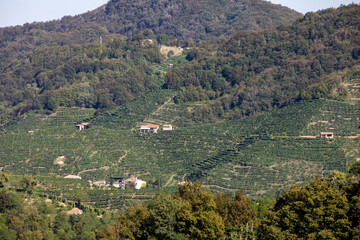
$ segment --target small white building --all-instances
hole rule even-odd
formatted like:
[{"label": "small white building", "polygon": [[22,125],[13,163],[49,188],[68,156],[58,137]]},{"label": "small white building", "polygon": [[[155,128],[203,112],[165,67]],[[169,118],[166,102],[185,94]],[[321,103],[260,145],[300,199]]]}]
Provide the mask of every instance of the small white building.
[{"label": "small white building", "polygon": [[158,129],[159,129],[159,125],[144,125],[140,127],[140,132],[142,133],[146,133],[150,132],[157,133]]},{"label": "small white building", "polygon": [[320,137],[323,138],[333,139],[334,138],[334,134],[331,132],[320,132]]},{"label": "small white building", "polygon": [[125,182],[123,178],[121,177],[113,177],[111,178],[113,182],[112,185],[113,187],[118,188],[125,189]]},{"label": "small white building", "polygon": [[146,182],[142,180],[138,179],[137,179],[135,183],[136,183],[135,188],[135,189],[139,189],[147,187],[146,186]]},{"label": "small white building", "polygon": [[140,129],[141,134],[142,133],[146,133],[150,131],[150,127],[146,125],[147,126],[141,126]]},{"label": "small white building", "polygon": [[83,130],[87,128],[88,128],[89,123],[85,122],[87,123],[82,123],[75,126],[79,129],[77,130]]},{"label": "small white building", "polygon": [[97,181],[93,183],[95,185],[99,187],[103,186],[107,186],[109,185],[105,182],[107,181],[102,180],[104,181]]},{"label": "small white building", "polygon": [[172,131],[173,130],[173,126],[171,125],[163,125],[163,131]]}]

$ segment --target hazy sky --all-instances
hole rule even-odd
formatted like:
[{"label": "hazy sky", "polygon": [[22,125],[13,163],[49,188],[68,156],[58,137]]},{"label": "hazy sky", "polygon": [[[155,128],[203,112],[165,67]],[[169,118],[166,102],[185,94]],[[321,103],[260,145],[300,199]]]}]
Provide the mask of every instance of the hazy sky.
[{"label": "hazy sky", "polygon": [[315,12],[318,10],[334,7],[336,8],[340,6],[341,4],[346,5],[350,4],[351,3],[355,3],[359,4],[360,0],[269,0],[270,2],[283,5],[295,10],[304,14],[311,11]]},{"label": "hazy sky", "polygon": [[93,10],[108,2],[108,0],[0,0],[0,27],[18,25],[23,25],[24,23],[28,23],[53,20],[54,19],[60,19],[64,16],[69,15],[73,16],[79,14],[84,13],[90,10]]},{"label": "hazy sky", "polygon": [[[83,13],[90,10],[93,10],[109,1],[107,0],[0,0],[0,27],[19,25],[26,23],[31,23],[35,21],[47,21],[60,18],[66,15],[71,15],[71,16]],[[359,3],[360,0],[270,0],[271,2],[283,5],[303,13],[331,7],[337,7],[342,4]]]}]

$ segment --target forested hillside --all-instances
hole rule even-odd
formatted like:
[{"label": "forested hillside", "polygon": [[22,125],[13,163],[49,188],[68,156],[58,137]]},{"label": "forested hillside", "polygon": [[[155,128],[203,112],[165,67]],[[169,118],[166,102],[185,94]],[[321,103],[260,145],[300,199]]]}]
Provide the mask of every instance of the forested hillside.
[{"label": "forested hillside", "polygon": [[168,36],[177,43],[177,39],[184,44],[205,39],[213,39],[223,36],[229,36],[240,30],[253,30],[261,28],[269,28],[289,23],[300,17],[301,14],[282,6],[259,0],[250,1],[246,0],[204,0],[200,1],[188,0],[179,1],[169,0],[156,0],[150,1],[138,0],[134,1],[122,0],[113,0],[93,11],[73,17],[65,16],[61,20],[29,24],[14,27],[0,28],[0,71],[8,67],[14,58],[22,59],[39,46],[62,46],[72,44],[81,44],[98,41],[100,36],[105,37],[114,34],[119,34],[131,37],[135,36],[138,31],[151,30],[156,35],[163,34]]},{"label": "forested hillside", "polygon": [[138,39],[126,39],[119,37],[115,37],[105,42],[100,47],[100,43],[93,43],[81,45],[70,45],[55,47],[40,47],[23,60],[19,61],[13,61],[0,75],[1,82],[0,89],[0,109],[8,115],[13,111],[19,115],[30,110],[40,110],[45,109],[53,111],[59,106],[64,106],[68,107],[77,106],[81,107],[107,109],[124,103],[139,95],[159,87],[152,79],[150,65],[161,62],[162,57],[159,51],[158,45],[146,40]]},{"label": "forested hillside", "polygon": [[[151,65],[162,60],[156,43],[169,45],[188,46],[202,39],[212,39],[229,36],[240,30],[267,28],[289,23],[302,15],[287,8],[260,0],[254,1],[189,1],[142,1],[138,1],[110,1],[105,5],[93,11],[73,17],[65,17],[58,21],[28,24],[0,29],[0,124],[13,115],[20,115],[29,110],[53,110],[60,106],[74,106],[107,109],[117,106],[159,86],[160,82],[154,83],[155,76],[151,69]],[[110,84],[113,88],[109,89]]]},{"label": "forested hillside", "polygon": [[205,43],[200,47],[191,51],[186,58],[192,62],[167,73],[165,87],[171,89],[177,89],[181,92],[176,98],[176,102],[181,102],[205,100],[215,100],[202,109],[184,117],[187,123],[190,117],[194,122],[225,117],[230,118],[239,118],[259,112],[268,111],[288,105],[296,101],[307,99],[328,98],[342,98],[348,95],[342,84],[356,70],[352,69],[360,63],[359,57],[360,53],[359,23],[360,6],[355,4],[335,9],[330,9],[314,13],[308,13],[302,18],[287,26],[282,26],[271,30],[249,31],[241,31],[236,34],[228,41],[218,45]]},{"label": "forested hillside", "polygon": [[248,0],[238,0],[234,1],[226,0],[154,0],[150,1],[142,0],[137,1],[111,0],[105,7],[104,12],[94,12],[86,16],[89,18],[99,18],[104,21],[110,32],[114,32],[128,35],[133,33],[137,30],[151,29],[156,34],[167,34],[172,39],[180,38],[186,40],[191,40],[195,41],[230,36],[240,30],[254,30],[262,28],[269,28],[283,24],[288,24],[302,15],[283,6],[272,4],[266,1],[258,0],[246,1]]}]

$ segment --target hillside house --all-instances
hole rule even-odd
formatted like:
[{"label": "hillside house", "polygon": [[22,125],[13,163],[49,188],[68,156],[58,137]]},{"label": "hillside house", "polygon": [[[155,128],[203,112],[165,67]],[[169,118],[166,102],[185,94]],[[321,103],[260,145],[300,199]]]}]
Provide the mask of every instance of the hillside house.
[{"label": "hillside house", "polygon": [[117,188],[125,189],[125,187],[126,181],[125,183],[124,178],[120,177],[113,177],[111,178],[112,180],[112,186],[113,186]]},{"label": "hillside house", "polygon": [[128,185],[134,184],[133,185],[135,189],[140,189],[146,187],[146,182],[142,180],[138,179],[134,177],[130,177],[132,178],[125,180],[125,184]]},{"label": "hillside house", "polygon": [[105,182],[107,181],[101,180],[103,181],[99,181],[93,182],[93,184],[99,187],[106,186],[110,186]]},{"label": "hillside house", "polygon": [[151,132],[157,133],[158,129],[159,129],[159,125],[149,125],[150,131]]},{"label": "hillside house", "polygon": [[75,126],[79,129],[77,130],[83,130],[87,128],[88,128],[89,123],[85,122],[87,123],[81,123]]},{"label": "hillside house", "polygon": [[320,138],[324,138],[333,139],[334,138],[334,134],[331,132],[320,132]]},{"label": "hillside house", "polygon": [[145,125],[140,127],[140,131],[141,133],[145,133],[152,132],[157,133],[158,129],[159,129],[159,125]]},{"label": "hillside house", "polygon": [[172,125],[163,125],[163,131],[172,131],[173,129]]},{"label": "hillside house", "polygon": [[150,130],[149,126],[141,126],[140,129],[141,134],[142,133],[146,133],[150,131]]}]

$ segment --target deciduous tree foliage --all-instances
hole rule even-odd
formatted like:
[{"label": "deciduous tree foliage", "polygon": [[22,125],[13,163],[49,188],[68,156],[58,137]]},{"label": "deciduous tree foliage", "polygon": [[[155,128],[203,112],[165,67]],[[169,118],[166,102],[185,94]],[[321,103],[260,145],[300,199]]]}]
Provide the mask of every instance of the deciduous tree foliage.
[{"label": "deciduous tree foliage", "polygon": [[79,45],[70,45],[54,47],[39,47],[22,61],[8,59],[10,66],[0,73],[0,101],[14,113],[18,115],[31,110],[40,110],[44,109],[54,111],[60,106],[69,107],[75,106],[92,108],[107,109],[127,102],[135,97],[158,87],[151,78],[150,64],[160,62],[162,58],[158,46],[154,44],[143,45],[143,40],[126,39],[115,36],[110,40],[105,41],[101,48],[98,43]]},{"label": "deciduous tree foliage", "polygon": [[30,194],[34,191],[37,185],[37,181],[28,176],[24,176],[20,181],[19,183],[19,187],[18,189],[27,193]]},{"label": "deciduous tree foliage", "polygon": [[261,224],[258,233],[260,239],[348,239],[351,235],[351,222],[348,216],[350,207],[348,200],[343,192],[333,187],[323,179],[319,178],[311,181],[309,185],[301,187],[296,185],[281,195],[277,201],[273,210],[270,211],[267,218]]},{"label": "deciduous tree foliage", "polygon": [[156,239],[183,239],[186,237],[177,231],[177,213],[180,208],[180,203],[174,199],[171,195],[165,195],[164,193],[160,193],[150,202],[148,206],[147,206],[151,213],[148,219],[146,224],[146,228],[147,234],[151,237],[156,237]]},{"label": "deciduous tree foliage", "polygon": [[8,181],[8,176],[5,172],[1,171],[0,172],[0,188],[3,188]]},{"label": "deciduous tree foliage", "polygon": [[224,234],[225,226],[222,218],[216,211],[216,204],[211,193],[201,188],[201,184],[197,183],[186,182],[184,185],[180,186],[177,192],[175,192],[174,197],[180,201],[181,207],[177,214],[177,226],[180,232],[184,233],[188,237],[194,239],[217,239],[225,235]]},{"label": "deciduous tree foliage", "polygon": [[[233,228],[235,232],[240,233],[242,228],[246,223],[255,222],[256,214],[251,206],[250,202],[243,193],[237,194],[234,200],[229,195],[225,194],[215,196],[205,189],[198,183],[185,182],[174,194],[168,195],[161,192],[151,201],[146,206],[130,207],[127,213],[119,218],[116,222],[105,231],[99,234],[100,239],[220,239],[225,237],[225,225],[223,217],[226,217],[226,224],[227,228]],[[220,198],[226,200],[230,205],[219,203]],[[223,214],[230,211],[229,215]],[[228,232],[230,237],[231,231]]]}]

